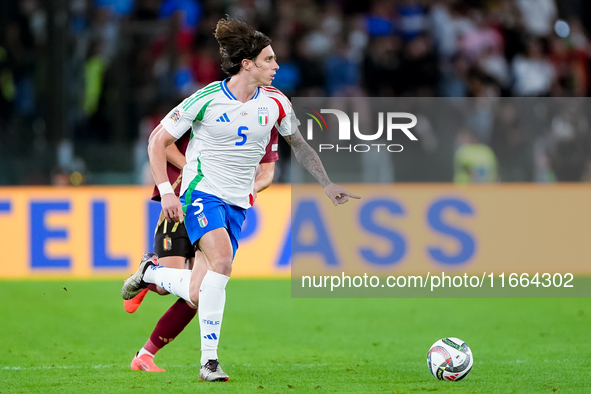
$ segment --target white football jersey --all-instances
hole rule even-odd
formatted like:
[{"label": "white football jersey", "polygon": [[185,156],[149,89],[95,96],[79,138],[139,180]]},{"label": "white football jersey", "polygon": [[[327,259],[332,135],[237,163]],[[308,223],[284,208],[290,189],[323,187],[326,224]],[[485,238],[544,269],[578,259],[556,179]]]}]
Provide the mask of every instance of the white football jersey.
[{"label": "white football jersey", "polygon": [[186,99],[166,115],[161,124],[171,135],[178,139],[191,127],[191,138],[186,151],[187,163],[183,170],[181,196],[186,190],[185,203],[190,204],[192,200],[191,193],[196,190],[217,196],[225,202],[246,209],[250,207],[256,169],[265,152],[274,125],[282,136],[292,135],[292,122],[297,122],[289,101],[279,90],[271,86],[259,87],[253,97],[245,103],[238,101],[226,86],[227,80],[213,82]]}]

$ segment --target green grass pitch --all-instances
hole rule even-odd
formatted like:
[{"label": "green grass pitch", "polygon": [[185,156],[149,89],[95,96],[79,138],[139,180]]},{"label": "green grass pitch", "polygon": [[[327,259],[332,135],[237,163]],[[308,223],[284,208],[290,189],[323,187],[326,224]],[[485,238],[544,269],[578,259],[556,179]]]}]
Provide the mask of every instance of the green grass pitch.
[{"label": "green grass pitch", "polygon": [[[198,380],[199,348],[199,327],[195,319],[180,336],[157,355],[155,361],[168,372],[159,374],[130,371],[129,364],[134,354],[143,345],[161,314],[175,301],[175,297],[149,294],[138,311],[131,315],[124,311],[120,294],[122,281],[6,281],[0,282],[0,393],[334,393],[416,393],[425,392],[460,393],[591,393],[591,302],[587,299],[291,299],[289,280],[233,280],[229,282],[219,355],[224,369],[230,376],[229,383],[205,383]],[[455,336],[465,340],[472,349],[475,361],[472,371],[465,380],[458,382],[437,381],[427,370],[426,353],[432,343],[445,336]]]}]

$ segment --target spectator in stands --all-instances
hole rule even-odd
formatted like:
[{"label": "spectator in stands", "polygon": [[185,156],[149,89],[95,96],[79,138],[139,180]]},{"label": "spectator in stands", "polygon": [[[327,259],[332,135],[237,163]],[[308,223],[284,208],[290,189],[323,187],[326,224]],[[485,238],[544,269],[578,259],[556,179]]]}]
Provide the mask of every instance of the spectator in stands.
[{"label": "spectator in stands", "polygon": [[437,61],[430,38],[426,35],[421,35],[407,43],[403,51],[399,82],[400,86],[401,95],[406,96],[424,96],[429,97],[435,95],[435,89],[436,83],[439,79],[439,70],[437,66]]},{"label": "spectator in stands", "polygon": [[360,62],[350,56],[348,43],[340,38],[336,38],[334,55],[329,57],[325,63],[326,90],[329,96],[349,96],[353,97],[363,95],[360,84],[361,82],[361,66]]},{"label": "spectator in stands", "polygon": [[[221,2],[198,0],[72,0],[65,3],[34,0],[18,0],[2,7],[0,34],[0,134],[15,136],[7,143],[26,146],[26,133],[35,123],[35,139],[55,145],[59,134],[73,135],[76,149],[98,137],[108,146],[114,143],[132,144],[140,131],[126,126],[137,123],[153,101],[169,104],[168,100],[176,101],[201,84],[221,77],[217,48],[210,45],[215,22],[223,15],[241,16],[273,38],[281,66],[275,83],[294,96],[363,95],[391,97],[402,96],[494,97],[499,96],[588,96],[591,91],[590,45],[588,36],[591,20],[581,9],[585,8],[581,0],[432,0],[372,0],[368,2],[308,0],[241,0]],[[520,155],[522,140],[536,147],[536,164],[551,151],[558,169],[565,141],[553,139],[550,150],[541,134],[525,138],[513,125],[510,133],[495,134],[493,140],[501,179],[523,179],[523,173],[506,169],[515,166],[509,158]],[[49,97],[47,71],[52,67],[62,67],[66,76],[64,102],[80,104],[68,109],[63,132],[55,133],[56,126],[42,109]],[[63,64],[48,56],[58,25],[55,12],[60,3],[68,17]],[[568,30],[560,38],[554,30],[557,17],[568,23]],[[467,126],[487,141],[491,135],[476,122]],[[28,179],[50,179],[50,172],[42,174]],[[446,147],[449,163],[454,150]],[[16,149],[7,148],[16,155],[26,157]],[[75,131],[67,130],[72,123],[78,126]]]},{"label": "spectator in stands", "polygon": [[402,40],[397,36],[392,36],[373,37],[370,41],[365,54],[363,66],[364,79],[366,88],[370,96],[379,97],[385,97],[394,96],[400,94],[401,80],[400,72],[402,63]]},{"label": "spectator in stands", "polygon": [[371,11],[367,14],[365,19],[366,23],[366,29],[371,37],[380,37],[393,35],[396,31],[395,26],[393,21],[394,17],[394,9],[392,6],[392,2],[385,0],[377,0],[372,2]]},{"label": "spectator in stands", "polygon": [[524,127],[520,124],[520,117],[516,106],[512,100],[499,104],[496,115],[491,140],[491,146],[498,161],[498,168],[499,180],[503,182],[529,182],[533,180],[534,169],[533,146],[531,138],[531,132],[526,131]]},{"label": "spectator in stands", "polygon": [[583,180],[584,176],[589,177],[588,171],[591,167],[589,124],[587,119],[584,114],[584,109],[574,101],[553,118],[551,125],[551,131],[547,153],[550,161],[550,165],[558,182],[578,182]]},{"label": "spectator in stands", "polygon": [[427,24],[427,9],[417,0],[403,0],[398,5],[397,10],[399,15],[398,22],[398,31],[404,42],[412,41],[420,35],[426,32]]},{"label": "spectator in stands", "polygon": [[538,39],[533,38],[528,41],[526,56],[517,55],[512,64],[512,75],[514,79],[512,93],[516,96],[548,96],[551,92],[556,76],[554,68],[545,54],[542,41]]},{"label": "spectator in stands", "polygon": [[521,12],[521,16],[524,23],[525,32],[535,37],[546,37],[550,35],[553,29],[553,26],[557,16],[557,8],[554,0],[516,0],[516,4]]},{"label": "spectator in stands", "polygon": [[473,183],[488,183],[497,181],[497,164],[495,155],[491,148],[479,142],[476,136],[469,129],[461,129],[457,135],[457,141],[459,146],[454,155],[454,182],[462,184]]}]

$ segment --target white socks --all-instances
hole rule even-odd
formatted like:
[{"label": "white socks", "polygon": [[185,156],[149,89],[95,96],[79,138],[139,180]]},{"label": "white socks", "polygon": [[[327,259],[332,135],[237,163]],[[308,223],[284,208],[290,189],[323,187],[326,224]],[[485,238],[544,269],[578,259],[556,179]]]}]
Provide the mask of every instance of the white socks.
[{"label": "white socks", "polygon": [[153,354],[148,351],[143,347],[142,348],[139,352],[138,351],[137,357],[139,357],[145,354],[149,355],[150,357],[154,357],[154,354]]},{"label": "white socks", "polygon": [[190,290],[191,270],[183,269],[174,269],[161,266],[149,266],[144,273],[143,281],[150,283],[154,283],[175,296],[180,297],[192,303],[190,299]]},{"label": "white socks", "polygon": [[[205,365],[209,359],[218,359],[217,352],[225,303],[225,289],[230,277],[208,270],[204,277],[200,288],[198,312],[201,336],[201,365]],[[156,284],[174,295],[182,298],[190,302],[190,290],[191,271],[184,269],[173,269],[160,266],[151,266],[145,271],[143,281]]]},{"label": "white socks", "polygon": [[209,359],[218,359],[217,352],[225,303],[225,287],[230,277],[208,270],[201,284],[199,298],[199,307],[198,311],[201,337],[201,349],[202,353],[201,360],[201,365],[205,365]]}]

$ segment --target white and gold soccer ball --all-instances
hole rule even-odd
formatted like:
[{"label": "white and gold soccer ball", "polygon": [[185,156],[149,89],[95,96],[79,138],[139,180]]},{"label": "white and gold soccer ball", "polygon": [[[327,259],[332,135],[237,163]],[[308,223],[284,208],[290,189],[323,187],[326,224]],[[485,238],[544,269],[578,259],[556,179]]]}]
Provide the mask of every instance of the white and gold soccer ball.
[{"label": "white and gold soccer ball", "polygon": [[453,337],[447,337],[439,340],[432,345],[427,355],[427,361],[428,367],[433,376],[440,380],[458,381],[466,377],[472,369],[473,363],[473,358],[471,350],[465,342],[460,339]]}]

